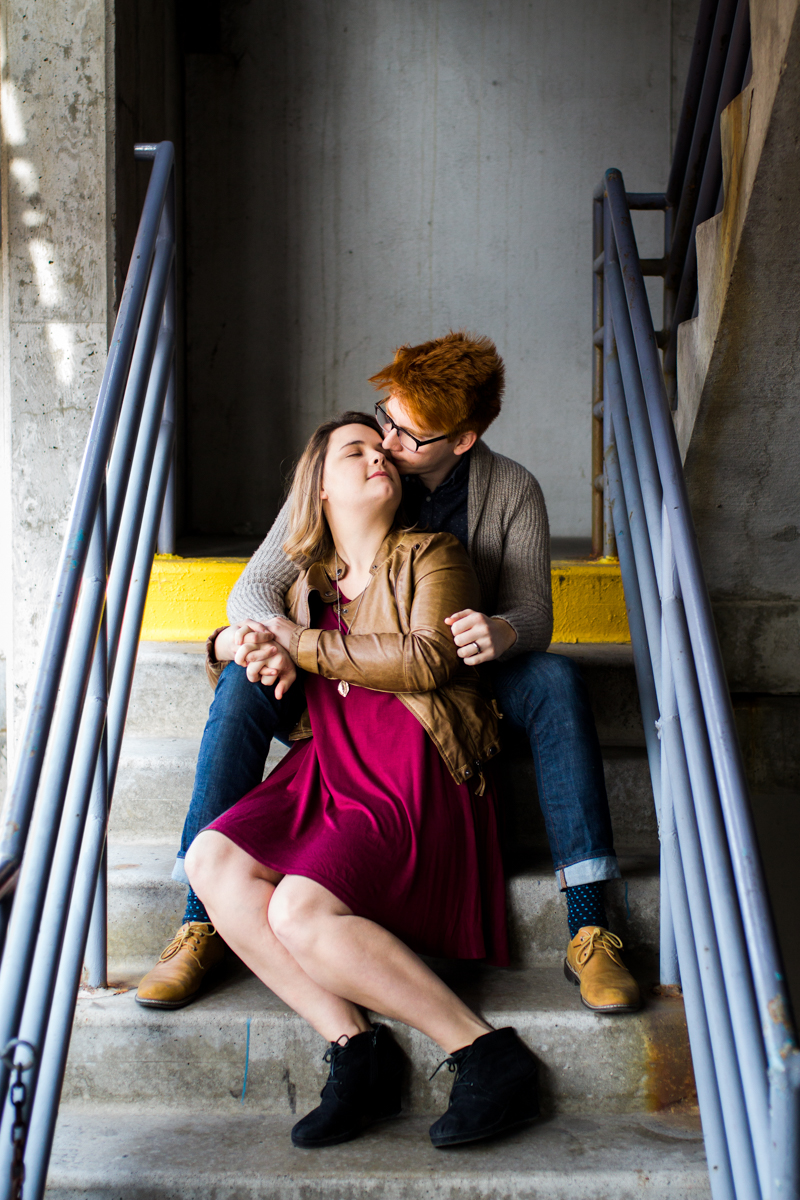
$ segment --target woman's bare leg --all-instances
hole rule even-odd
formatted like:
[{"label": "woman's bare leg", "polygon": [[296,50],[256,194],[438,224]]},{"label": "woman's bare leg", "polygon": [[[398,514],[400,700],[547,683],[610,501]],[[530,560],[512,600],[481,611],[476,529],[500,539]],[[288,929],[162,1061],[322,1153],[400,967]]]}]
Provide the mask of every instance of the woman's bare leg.
[{"label": "woman's bare leg", "polygon": [[327,994],[345,996],[354,1003],[402,1021],[428,1035],[449,1054],[469,1044],[490,1029],[425,964],[396,937],[373,922],[357,916],[320,884],[301,876],[286,876],[276,887],[269,908],[269,922],[276,936],[310,979]]},{"label": "woman's bare leg", "polygon": [[195,839],[186,857],[186,868],[193,889],[202,900],[212,921],[224,940],[257,976],[328,1041],[335,1041],[344,1035],[351,1037],[370,1028],[369,1022],[355,1004],[331,992],[310,978],[273,933],[268,918],[268,911],[281,876],[264,867],[222,834],[206,830]]}]

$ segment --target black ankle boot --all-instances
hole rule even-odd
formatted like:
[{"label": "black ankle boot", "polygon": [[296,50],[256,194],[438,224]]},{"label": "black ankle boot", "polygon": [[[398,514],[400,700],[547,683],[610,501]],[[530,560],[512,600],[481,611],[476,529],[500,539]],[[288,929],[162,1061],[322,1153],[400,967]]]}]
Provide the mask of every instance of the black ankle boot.
[{"label": "black ankle boot", "polygon": [[339,1144],[357,1136],[367,1125],[399,1114],[401,1106],[401,1089],[404,1061],[403,1054],[386,1026],[378,1024],[372,1029],[341,1042],[331,1043],[324,1060],[330,1063],[329,1077],[321,1093],[321,1104],[295,1125],[290,1134],[295,1147],[311,1148]]},{"label": "black ankle boot", "polygon": [[462,1144],[495,1136],[536,1118],[539,1114],[537,1091],[537,1064],[532,1054],[520,1040],[512,1028],[506,1027],[481,1036],[471,1045],[455,1052],[445,1060],[450,1070],[457,1072],[451,1092],[448,1110],[429,1128],[433,1145],[438,1148]]}]

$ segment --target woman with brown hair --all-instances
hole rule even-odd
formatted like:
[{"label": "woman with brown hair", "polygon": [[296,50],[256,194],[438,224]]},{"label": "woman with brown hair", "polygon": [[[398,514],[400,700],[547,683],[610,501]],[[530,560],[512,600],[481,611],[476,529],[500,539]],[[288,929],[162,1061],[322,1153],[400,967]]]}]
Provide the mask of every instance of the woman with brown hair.
[{"label": "woman with brown hair", "polygon": [[[367,1123],[399,1113],[403,1057],[385,1025],[371,1025],[365,1010],[378,1011],[424,1032],[443,1048],[456,1075],[448,1110],[430,1129],[434,1146],[455,1145],[500,1133],[538,1115],[535,1061],[511,1028],[493,1030],[452,992],[417,954],[507,962],[503,877],[497,837],[494,790],[486,766],[498,751],[496,711],[482,693],[476,671],[462,663],[444,618],[476,603],[477,581],[466,553],[455,537],[398,528],[401,483],[373,417],[349,412],[317,429],[297,468],[292,490],[292,517],[286,551],[302,568],[286,599],[288,616],[268,625],[280,648],[269,669],[287,687],[299,666],[306,674],[307,711],[294,733],[295,746],[263,783],[196,837],[186,858],[187,874],[221,936],[260,979],[329,1041],[330,1074],[320,1106],[293,1127],[292,1141],[303,1148],[328,1145],[354,1138]],[[234,646],[223,631],[214,646],[218,660],[233,659]]]}]

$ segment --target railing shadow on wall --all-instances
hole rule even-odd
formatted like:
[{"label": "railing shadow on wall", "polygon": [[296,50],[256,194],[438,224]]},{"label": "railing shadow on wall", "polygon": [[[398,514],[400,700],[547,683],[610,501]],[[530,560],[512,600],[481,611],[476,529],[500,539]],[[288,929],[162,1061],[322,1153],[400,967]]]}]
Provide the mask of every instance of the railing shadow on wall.
[{"label": "railing shadow on wall", "polygon": [[[136,146],[136,158],[152,161],[151,176],[61,554],[42,655],[31,689],[25,722],[3,816],[0,846],[0,1046],[0,1095],[6,1098],[0,1126],[0,1200],[13,1195],[13,1177],[25,1165],[25,1200],[43,1196],[78,989],[85,961],[90,987],[106,986],[106,833],[155,546],[173,551],[173,509],[176,323],[174,150],[171,142]],[[11,1072],[23,1085],[16,1115],[8,1086]]]}]

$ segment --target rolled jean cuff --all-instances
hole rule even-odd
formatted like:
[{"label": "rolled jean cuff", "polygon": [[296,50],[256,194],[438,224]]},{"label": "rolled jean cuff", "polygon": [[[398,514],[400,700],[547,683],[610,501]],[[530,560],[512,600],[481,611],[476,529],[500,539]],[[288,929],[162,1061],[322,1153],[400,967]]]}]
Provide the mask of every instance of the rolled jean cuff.
[{"label": "rolled jean cuff", "polygon": [[177,857],[172,871],[171,878],[176,882],[185,884],[190,887],[191,885],[185,870],[185,856],[182,851]]},{"label": "rolled jean cuff", "polygon": [[570,887],[612,879],[621,878],[617,857],[613,855],[589,859],[557,869],[555,873],[560,890]]}]

